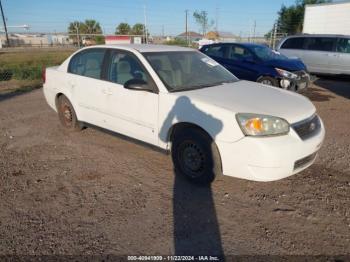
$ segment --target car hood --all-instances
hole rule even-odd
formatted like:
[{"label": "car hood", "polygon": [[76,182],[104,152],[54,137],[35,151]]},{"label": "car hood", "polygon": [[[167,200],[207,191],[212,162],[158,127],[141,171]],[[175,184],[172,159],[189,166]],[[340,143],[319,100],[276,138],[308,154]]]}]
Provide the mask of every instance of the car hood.
[{"label": "car hood", "polygon": [[205,103],[226,109],[235,114],[238,113],[256,113],[270,115],[280,117],[285,119],[290,123],[294,123],[305,119],[313,115],[316,110],[313,104],[304,96],[288,91],[248,81],[242,80],[235,82],[212,87],[172,93],[177,96],[187,96],[193,103],[200,102]]},{"label": "car hood", "polygon": [[302,61],[298,59],[273,59],[275,60],[270,60],[265,62],[265,64],[269,66],[286,70],[291,71],[295,71],[306,70],[306,67]]}]

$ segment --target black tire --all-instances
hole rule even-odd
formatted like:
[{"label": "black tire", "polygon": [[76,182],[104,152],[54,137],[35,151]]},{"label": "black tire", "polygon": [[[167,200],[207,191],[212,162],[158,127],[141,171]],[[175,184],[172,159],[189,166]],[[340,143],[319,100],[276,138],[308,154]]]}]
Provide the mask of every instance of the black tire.
[{"label": "black tire", "polygon": [[174,138],[172,141],[172,159],[174,164],[176,175],[183,175],[193,183],[205,185],[213,182],[216,176],[222,174],[221,161],[219,153],[215,143],[204,131],[196,128],[185,128],[175,134]]},{"label": "black tire", "polygon": [[68,99],[68,98],[63,95],[62,95],[58,98],[57,107],[57,108],[59,119],[62,125],[66,130],[73,131],[79,131],[83,129],[83,127],[82,123],[78,121],[75,111],[72,105]]},{"label": "black tire", "polygon": [[258,78],[257,82],[260,83],[276,87],[279,87],[278,81],[275,79],[271,77],[267,76],[263,76],[259,78]]}]

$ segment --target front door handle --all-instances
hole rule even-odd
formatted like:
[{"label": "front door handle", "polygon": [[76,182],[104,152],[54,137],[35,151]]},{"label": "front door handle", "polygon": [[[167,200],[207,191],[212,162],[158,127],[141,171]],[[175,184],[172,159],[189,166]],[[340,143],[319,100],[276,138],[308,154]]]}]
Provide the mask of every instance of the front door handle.
[{"label": "front door handle", "polygon": [[102,93],[106,95],[112,95],[112,93],[110,89],[102,89]]}]

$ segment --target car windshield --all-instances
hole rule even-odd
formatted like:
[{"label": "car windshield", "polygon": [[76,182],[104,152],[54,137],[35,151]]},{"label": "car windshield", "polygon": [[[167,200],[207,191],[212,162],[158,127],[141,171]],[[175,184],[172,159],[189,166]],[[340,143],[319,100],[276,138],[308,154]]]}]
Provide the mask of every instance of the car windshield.
[{"label": "car windshield", "polygon": [[171,92],[191,90],[202,88],[238,81],[236,77],[220,65],[215,61],[201,53],[196,51],[172,51],[168,52],[148,52],[143,54],[149,62],[167,88]]},{"label": "car windshield", "polygon": [[288,58],[280,53],[269,48],[264,46],[254,46],[250,47],[250,50],[255,53],[257,57],[264,61],[277,60],[287,60]]}]

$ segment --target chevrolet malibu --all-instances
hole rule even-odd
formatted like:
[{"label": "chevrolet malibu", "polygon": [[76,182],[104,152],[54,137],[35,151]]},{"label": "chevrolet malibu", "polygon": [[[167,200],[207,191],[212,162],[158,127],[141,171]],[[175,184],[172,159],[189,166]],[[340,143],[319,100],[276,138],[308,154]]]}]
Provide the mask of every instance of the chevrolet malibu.
[{"label": "chevrolet malibu", "polygon": [[323,141],[325,133],[324,126],[313,105],[308,99],[298,94],[252,82],[240,80],[211,58],[193,49],[172,46],[150,45],[105,45],[85,48],[76,52],[59,66],[47,68],[44,74],[44,92],[47,102],[58,114],[60,122],[65,129],[73,131],[82,129],[85,125],[96,126],[157,147],[171,153],[176,173],[183,175],[195,183],[211,183],[219,174],[258,181],[271,181],[281,179],[297,173],[310,166],[314,161]]}]

